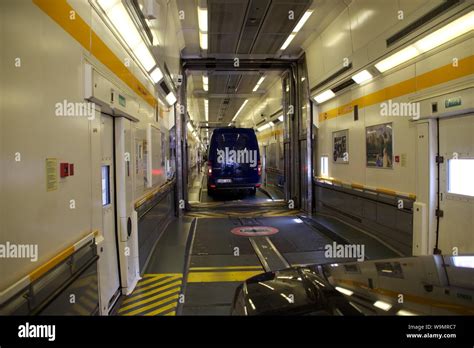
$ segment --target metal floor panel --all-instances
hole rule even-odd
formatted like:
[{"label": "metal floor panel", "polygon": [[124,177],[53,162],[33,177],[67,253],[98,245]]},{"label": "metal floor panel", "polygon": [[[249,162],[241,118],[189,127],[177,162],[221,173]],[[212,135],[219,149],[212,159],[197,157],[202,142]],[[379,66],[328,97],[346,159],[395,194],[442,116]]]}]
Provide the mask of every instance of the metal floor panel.
[{"label": "metal floor panel", "polygon": [[149,260],[144,273],[182,273],[184,269],[185,256],[186,252],[186,244],[188,239],[189,231],[192,220],[193,219],[184,217],[184,218],[175,219],[169,224],[157,244]]},{"label": "metal floor panel", "polygon": [[248,239],[247,238],[235,235],[230,232],[235,226],[230,219],[222,218],[224,219],[199,219],[197,224],[192,253],[194,255],[229,255],[233,256],[237,249],[240,255],[253,254],[253,249]]},{"label": "metal floor panel", "polygon": [[258,257],[254,254],[241,254],[240,256],[220,255],[193,255],[191,259],[190,267],[215,267],[238,266],[261,266]]},{"label": "metal floor panel", "polygon": [[323,250],[325,245],[332,242],[330,239],[319,233],[303,223],[296,223],[294,218],[282,217],[276,217],[274,218],[261,218],[259,219],[263,225],[267,225],[275,227],[279,229],[279,232],[269,237],[280,253],[301,252],[305,252]]}]

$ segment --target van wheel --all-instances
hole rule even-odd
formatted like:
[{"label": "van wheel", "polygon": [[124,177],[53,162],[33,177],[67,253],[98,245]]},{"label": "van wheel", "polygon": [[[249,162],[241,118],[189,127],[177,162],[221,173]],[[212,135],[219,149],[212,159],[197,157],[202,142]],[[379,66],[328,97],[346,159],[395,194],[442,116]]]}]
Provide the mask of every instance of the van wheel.
[{"label": "van wheel", "polygon": [[255,195],[256,195],[257,190],[254,186],[254,188],[250,189],[250,195],[254,196]]}]

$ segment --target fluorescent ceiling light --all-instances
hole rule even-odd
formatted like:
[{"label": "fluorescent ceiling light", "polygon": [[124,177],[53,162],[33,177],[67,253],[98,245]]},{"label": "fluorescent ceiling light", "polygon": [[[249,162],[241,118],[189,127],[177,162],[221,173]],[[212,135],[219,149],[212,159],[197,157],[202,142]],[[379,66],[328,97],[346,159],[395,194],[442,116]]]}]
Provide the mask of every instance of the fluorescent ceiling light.
[{"label": "fluorescent ceiling light", "polygon": [[352,77],[353,80],[358,84],[360,84],[373,78],[372,74],[368,71],[366,70],[364,70],[360,72],[353,76]]},{"label": "fluorescent ceiling light", "polygon": [[148,72],[156,63],[148,48],[138,30],[121,1],[119,0],[98,0],[97,3],[102,9],[112,25],[124,42],[127,45],[142,67]]},{"label": "fluorescent ceiling light", "polygon": [[203,81],[203,89],[206,91],[208,91],[208,76],[203,75],[202,79]]},{"label": "fluorescent ceiling light", "polygon": [[415,46],[421,53],[426,52],[437,47],[458,37],[474,29],[474,11],[472,11],[461,17],[446,25],[416,42]]},{"label": "fluorescent ceiling light", "polygon": [[248,99],[246,99],[237,112],[233,118],[232,121],[234,121],[243,109],[247,103],[248,101]]},{"label": "fluorescent ceiling light", "polygon": [[391,309],[392,305],[383,301],[376,301],[373,305],[376,307],[385,311],[387,311]]},{"label": "fluorescent ceiling light", "polygon": [[382,73],[407,61],[421,54],[429,51],[462,35],[474,30],[474,11],[472,11],[457,19],[410,45],[400,51],[393,54],[392,55],[376,64],[375,67]]},{"label": "fluorescent ceiling light", "polygon": [[253,90],[253,92],[257,91],[263,81],[264,81],[265,77],[266,76],[262,76],[258,81]]},{"label": "fluorescent ceiling light", "polygon": [[291,33],[281,47],[280,50],[285,50],[289,45],[296,35],[296,33],[292,33],[292,35]]},{"label": "fluorescent ceiling light", "polygon": [[293,30],[293,33],[298,33],[303,26],[312,14],[313,12],[313,10],[309,10],[307,11],[306,11]]},{"label": "fluorescent ceiling light", "polygon": [[271,121],[270,120],[269,125],[272,127],[274,127],[275,124]]},{"label": "fluorescent ceiling light", "polygon": [[335,289],[345,295],[349,296],[353,295],[354,292],[348,289],[347,289],[340,287],[335,287]]},{"label": "fluorescent ceiling light", "polygon": [[304,14],[292,31],[292,32],[281,47],[280,50],[285,50],[289,45],[296,35],[298,33],[309,18],[313,12],[313,10],[309,10],[304,13]]},{"label": "fluorescent ceiling light", "polygon": [[268,124],[265,124],[258,128],[257,129],[258,132],[262,132],[264,130],[270,127],[271,126],[267,123]]},{"label": "fluorescent ceiling light", "polygon": [[188,130],[191,132],[193,131],[193,128],[190,122],[188,122],[187,125]]},{"label": "fluorescent ceiling light", "polygon": [[375,63],[375,67],[382,73],[411,59],[415,57],[419,54],[417,50],[414,46],[409,46],[392,55],[376,64]]},{"label": "fluorescent ceiling light", "polygon": [[278,118],[279,121],[283,122],[284,118],[283,114],[282,116],[281,114]]},{"label": "fluorescent ceiling light", "polygon": [[159,67],[156,67],[152,72],[150,75],[154,83],[156,83],[160,81],[163,77],[163,74]]},{"label": "fluorescent ceiling light", "polygon": [[329,89],[315,96],[314,99],[317,103],[322,103],[334,97],[335,95],[336,94]]},{"label": "fluorescent ceiling light", "polygon": [[175,104],[177,100],[175,94],[174,96],[173,92],[171,92],[165,97],[167,98],[165,98],[169,105],[173,105]]},{"label": "fluorescent ceiling light", "polygon": [[204,101],[205,111],[205,119],[207,123],[209,119],[209,102],[206,98]]},{"label": "fluorescent ceiling light", "polygon": [[200,40],[200,45],[201,49],[206,50],[208,49],[208,35],[209,34],[200,32],[199,34]]},{"label": "fluorescent ceiling light", "polygon": [[406,310],[399,310],[396,314],[396,315],[403,316],[416,316],[416,313]]},{"label": "fluorescent ceiling light", "polygon": [[204,8],[198,7],[198,18],[199,30],[203,32],[207,32],[208,30],[208,13],[207,8]]}]

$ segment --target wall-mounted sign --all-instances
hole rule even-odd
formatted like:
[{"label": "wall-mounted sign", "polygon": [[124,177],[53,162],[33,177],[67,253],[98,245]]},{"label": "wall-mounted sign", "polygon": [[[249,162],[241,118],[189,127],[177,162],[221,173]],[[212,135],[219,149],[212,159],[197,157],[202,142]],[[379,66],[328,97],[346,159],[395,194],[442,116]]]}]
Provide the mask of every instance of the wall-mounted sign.
[{"label": "wall-mounted sign", "polygon": [[126,98],[123,96],[119,94],[119,104],[124,107],[126,107]]},{"label": "wall-mounted sign", "polygon": [[46,161],[46,176],[47,192],[53,191],[57,190],[58,186],[58,160],[55,158],[47,158]]},{"label": "wall-mounted sign", "polygon": [[462,105],[462,102],[461,97],[455,97],[453,98],[449,98],[445,100],[445,108],[449,108],[458,106]]}]

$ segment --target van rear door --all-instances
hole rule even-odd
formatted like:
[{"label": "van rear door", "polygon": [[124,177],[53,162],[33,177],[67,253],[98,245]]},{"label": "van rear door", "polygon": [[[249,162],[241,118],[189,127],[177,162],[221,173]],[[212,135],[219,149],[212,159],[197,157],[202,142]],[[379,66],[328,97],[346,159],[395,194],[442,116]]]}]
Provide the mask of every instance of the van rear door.
[{"label": "van rear door", "polygon": [[212,160],[213,175],[216,179],[216,183],[239,184],[256,183],[259,179],[258,173],[259,151],[256,136],[252,129],[216,129],[213,134],[211,148],[210,150],[214,152],[209,155]]}]

